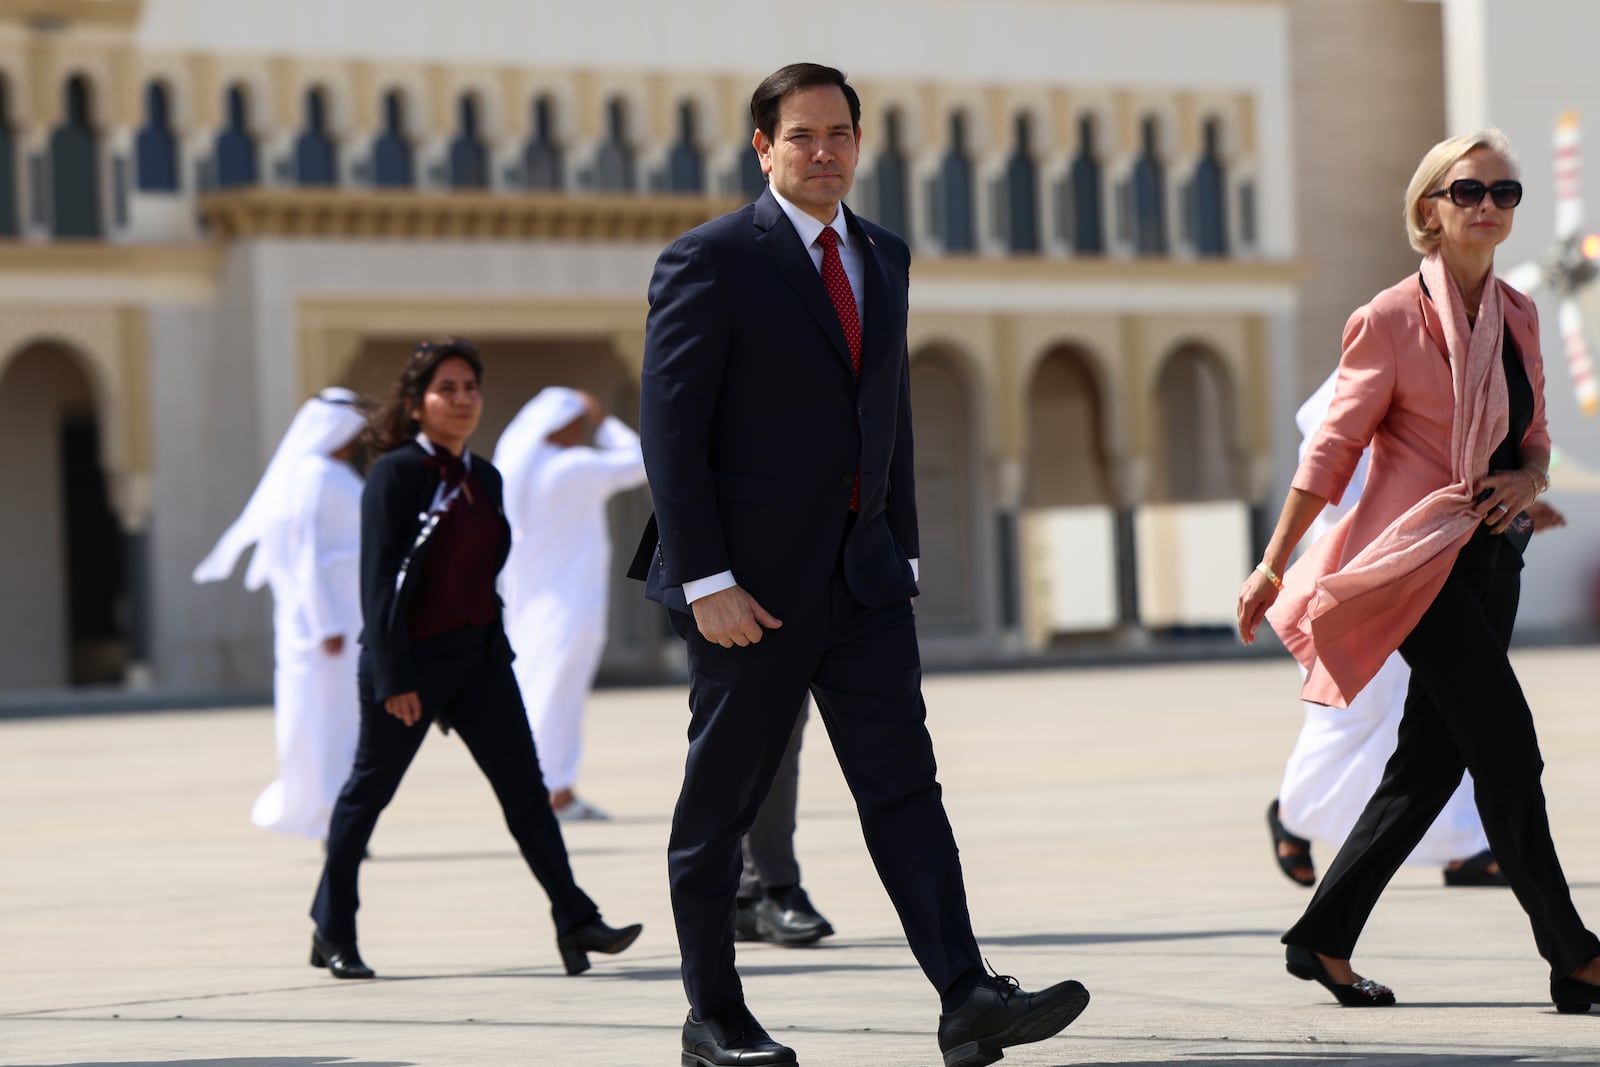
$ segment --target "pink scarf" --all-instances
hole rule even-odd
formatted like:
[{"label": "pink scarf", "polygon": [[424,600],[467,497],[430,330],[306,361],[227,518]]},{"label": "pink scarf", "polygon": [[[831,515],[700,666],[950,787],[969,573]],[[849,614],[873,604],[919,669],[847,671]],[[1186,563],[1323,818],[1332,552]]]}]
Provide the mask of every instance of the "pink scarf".
[{"label": "pink scarf", "polygon": [[1299,564],[1284,577],[1288,589],[1268,615],[1277,630],[1293,627],[1307,639],[1287,641],[1310,673],[1324,672],[1348,703],[1370,681],[1394,649],[1377,647],[1370,639],[1370,625],[1376,617],[1399,624],[1391,632],[1408,633],[1433,602],[1463,546],[1483,520],[1473,510],[1472,483],[1488,469],[1489,458],[1508,429],[1508,397],[1502,361],[1503,325],[1501,294],[1492,270],[1485,282],[1475,329],[1469,326],[1460,290],[1435,251],[1422,262],[1421,275],[1442,321],[1453,385],[1454,405],[1451,446],[1451,482],[1418,501],[1342,567],[1319,577],[1293,574]]}]

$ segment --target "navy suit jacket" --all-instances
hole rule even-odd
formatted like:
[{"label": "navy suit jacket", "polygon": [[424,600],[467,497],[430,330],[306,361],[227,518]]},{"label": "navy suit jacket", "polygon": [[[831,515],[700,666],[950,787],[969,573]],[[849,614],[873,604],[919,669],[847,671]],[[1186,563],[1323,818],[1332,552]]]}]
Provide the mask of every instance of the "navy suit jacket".
[{"label": "navy suit jacket", "polygon": [[[842,327],[808,250],[769,190],[753,203],[684,234],[660,253],[651,282],[641,393],[641,440],[655,511],[628,574],[646,581],[646,596],[685,611],[682,583],[726,571],[765,608],[781,619],[801,601],[825,593],[842,548],[843,573],[856,600],[879,607],[917,595],[909,560],[918,555],[906,325],[910,253],[903,239],[843,209],[851,237],[863,253],[864,323],[860,378],[855,377]],[[859,516],[846,532],[849,502],[858,459],[861,481]]]}]

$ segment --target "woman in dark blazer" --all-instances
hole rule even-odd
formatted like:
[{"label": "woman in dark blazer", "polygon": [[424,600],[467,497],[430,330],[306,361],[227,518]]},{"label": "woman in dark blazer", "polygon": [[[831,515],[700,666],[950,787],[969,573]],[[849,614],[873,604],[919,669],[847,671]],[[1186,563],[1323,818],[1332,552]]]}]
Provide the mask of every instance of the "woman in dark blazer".
[{"label": "woman in dark blazer", "polygon": [[523,704],[511,668],[513,655],[504,631],[494,581],[509,551],[510,529],[503,514],[501,476],[489,462],[464,448],[482,414],[482,360],[469,341],[450,338],[420,344],[406,363],[390,399],[374,416],[371,437],[379,458],[370,472],[362,498],[361,571],[363,626],[358,673],[362,720],[354,766],[333,811],[327,839],[327,856],[311,912],[315,924],[310,962],[342,978],[373,978],[356,949],[357,874],[373,829],[433,722],[456,729],[494,789],[514,839],[550,901],[561,957],[569,975],[588,969],[588,952],[618,953],[633,943],[642,927],[611,928],[601,920],[597,906],[575,883],[559,827],[548,802]]}]

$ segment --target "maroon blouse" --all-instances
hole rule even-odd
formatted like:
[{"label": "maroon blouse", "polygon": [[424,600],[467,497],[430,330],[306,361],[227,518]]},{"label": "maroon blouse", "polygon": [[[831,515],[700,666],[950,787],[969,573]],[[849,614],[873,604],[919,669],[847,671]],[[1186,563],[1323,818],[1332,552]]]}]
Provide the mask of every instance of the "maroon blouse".
[{"label": "maroon blouse", "polygon": [[500,605],[494,588],[501,545],[511,534],[504,516],[493,506],[474,469],[468,469],[462,493],[458,494],[434,531],[424,565],[408,607],[409,632],[413,640],[441,634],[465,625],[493,625],[500,619]]}]

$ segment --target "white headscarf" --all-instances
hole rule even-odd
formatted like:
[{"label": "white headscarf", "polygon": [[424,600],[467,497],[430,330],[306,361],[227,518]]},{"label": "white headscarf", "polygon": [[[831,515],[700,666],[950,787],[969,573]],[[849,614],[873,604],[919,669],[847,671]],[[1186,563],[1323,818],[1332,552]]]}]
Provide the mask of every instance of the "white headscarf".
[{"label": "white headscarf", "polygon": [[287,527],[293,498],[293,473],[299,462],[309,455],[329,455],[353,441],[367,422],[358,405],[359,397],[349,389],[327,388],[304,404],[291,423],[243,511],[192,574],[196,583],[212,582],[228,578],[246,548],[257,546],[245,575],[245,588],[257,591],[285,561]]},{"label": "white headscarf", "polygon": [[579,391],[562,386],[550,386],[542,390],[523,406],[498,439],[492,459],[493,465],[502,473],[505,500],[514,508],[520,507],[527,483],[535,468],[535,458],[542,448],[555,448],[546,441],[550,434],[563,428],[588,412],[587,404]]}]

